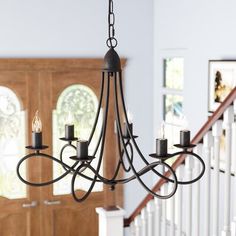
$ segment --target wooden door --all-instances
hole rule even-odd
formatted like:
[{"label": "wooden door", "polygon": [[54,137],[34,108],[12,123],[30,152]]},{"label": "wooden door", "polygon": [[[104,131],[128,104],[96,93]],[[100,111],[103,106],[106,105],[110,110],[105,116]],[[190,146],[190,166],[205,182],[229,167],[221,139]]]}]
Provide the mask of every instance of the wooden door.
[{"label": "wooden door", "polygon": [[[75,202],[70,193],[63,193],[63,191],[59,194],[55,194],[53,188],[56,188],[56,184],[42,189],[42,198],[44,199],[42,219],[43,225],[43,236],[73,236],[98,235],[98,225],[97,216],[95,212],[96,207],[104,205],[104,191],[92,193],[90,197],[83,203]],[[52,73],[45,73],[41,75],[41,79],[43,88],[41,91],[42,95],[41,106],[41,110],[43,111],[43,123],[45,124],[44,129],[49,130],[53,130],[52,125],[53,127],[52,121],[56,119],[52,117],[53,111],[57,110],[57,105],[59,98],[66,89],[70,90],[71,86],[79,86],[81,85],[92,90],[96,96],[99,96],[100,82],[100,74],[98,70],[88,70],[82,69],[78,71],[56,71]],[[43,177],[46,180],[53,178],[53,173],[54,169],[51,162],[44,161],[43,165],[43,169],[48,171],[43,171]],[[53,148],[53,139],[57,139],[60,137],[53,137],[52,133],[45,138],[45,141]],[[72,185],[70,181],[72,176],[70,176],[64,184],[68,186]],[[44,112],[46,106],[50,112]],[[50,153],[56,154],[56,152],[50,149]]]},{"label": "wooden door", "polygon": [[[53,60],[45,60],[47,66],[42,70],[38,71],[39,83],[39,111],[41,111],[41,116],[43,124],[43,139],[45,144],[51,146],[46,152],[55,156],[58,158],[60,148],[56,148],[55,139],[58,140],[63,134],[57,136],[52,133],[63,127],[59,127],[53,128],[56,119],[53,113],[64,112],[66,102],[62,108],[58,108],[60,101],[64,99],[63,94],[75,87],[76,92],[81,92],[77,98],[84,99],[84,103],[88,103],[87,99],[98,102],[99,92],[100,94],[101,70],[103,60],[95,59],[70,59],[60,60],[55,59]],[[61,191],[60,186],[56,190],[56,184],[41,188],[41,193],[40,197],[41,201],[41,235],[44,236],[98,236],[98,217],[95,211],[95,207],[115,205],[117,204],[122,205],[122,188],[118,188],[116,192],[111,192],[108,188],[101,186],[103,189],[93,191],[85,202],[81,203],[74,201],[70,192]],[[105,175],[110,177],[117,157],[115,146],[116,141],[114,130],[114,107],[111,105],[110,115],[107,130],[108,137],[106,142],[105,155],[110,157],[105,159],[103,166]],[[52,179],[56,168],[53,163],[47,160],[42,160],[41,165],[41,181],[46,181]],[[71,103],[68,105],[73,107],[72,112],[79,112],[82,117],[84,111],[80,111],[80,104],[76,105]],[[64,183],[64,187],[69,187],[72,185],[70,176]],[[78,189],[77,194],[84,194],[83,190]],[[75,100],[75,94],[67,100]],[[65,121],[65,117],[59,117],[59,121],[61,118]],[[82,98],[84,93],[87,98]],[[115,104],[112,99],[110,104]],[[88,136],[82,138],[88,139]],[[57,191],[61,192],[58,195]]]},{"label": "wooden door", "polygon": [[[103,60],[97,59],[0,59],[0,95],[1,97],[1,86],[11,89],[19,100],[21,105],[20,110],[25,111],[23,130],[29,130],[25,134],[25,145],[31,143],[31,124],[35,111],[39,109],[43,125],[43,139],[45,144],[51,147],[44,152],[49,154],[53,154],[53,113],[56,108],[59,98],[65,89],[73,85],[80,85],[90,89],[96,98],[99,94],[101,73],[100,70]],[[101,191],[92,193],[90,197],[83,203],[79,203],[75,202],[70,194],[55,194],[53,185],[41,188],[25,186],[26,190],[24,196],[20,198],[8,197],[1,193],[1,168],[0,170],[0,236],[74,236],[93,236],[98,235],[98,218],[95,212],[95,207],[107,205],[107,206],[116,204],[122,206],[123,199],[122,194],[122,188],[120,187],[114,192],[110,192],[106,187]],[[34,182],[40,182],[53,178],[53,166],[51,162],[37,158],[29,160],[25,168],[27,179]],[[115,162],[111,161],[116,159],[114,125],[114,116],[110,114],[108,126],[108,139],[105,152],[108,157],[103,163],[105,176],[110,176]],[[0,129],[0,144],[3,131]],[[20,148],[24,146],[22,143],[19,143]],[[17,153],[14,157],[19,159]],[[2,101],[0,96],[0,108]],[[27,152],[23,149],[25,153],[22,153],[24,156]],[[70,181],[66,184],[70,187]],[[0,169],[2,160],[0,158]],[[0,120],[0,127],[3,127]]]},{"label": "wooden door", "polygon": [[[33,112],[38,105],[37,87],[38,83],[38,78],[34,76],[28,71],[16,68],[19,66],[18,60],[14,62],[14,69],[9,68],[8,60],[0,60],[0,147],[0,210],[0,236],[23,236],[40,235],[40,225],[37,223],[40,215],[40,189],[36,189],[25,185],[19,181],[16,175],[16,165],[21,156],[27,154],[23,146],[28,142],[26,137],[30,137],[31,124],[29,123],[27,118],[32,116]],[[39,181],[41,177],[37,174],[40,172],[38,159],[33,161],[29,161],[22,169],[22,170],[30,181]],[[26,130],[29,130],[28,135]]]}]

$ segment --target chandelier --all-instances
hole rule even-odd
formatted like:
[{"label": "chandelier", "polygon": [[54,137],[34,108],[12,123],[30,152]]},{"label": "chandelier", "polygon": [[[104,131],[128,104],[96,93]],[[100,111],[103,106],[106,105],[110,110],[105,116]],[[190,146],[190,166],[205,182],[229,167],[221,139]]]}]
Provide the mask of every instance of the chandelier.
[{"label": "chandelier", "polygon": [[[190,143],[190,131],[186,129],[180,131],[180,144],[174,145],[181,150],[172,154],[168,153],[168,142],[164,135],[164,126],[162,126],[162,135],[156,139],[156,153],[150,154],[149,160],[143,155],[136,141],[137,137],[133,132],[133,124],[129,119],[125,103],[122,81],[122,72],[120,59],[115,49],[118,43],[115,37],[115,15],[113,11],[113,0],[109,0],[108,25],[108,38],[106,42],[109,49],[104,58],[104,65],[102,72],[100,95],[95,121],[88,140],[81,140],[74,136],[74,125],[69,122],[65,125],[65,137],[59,138],[66,143],[61,149],[59,159],[47,154],[41,152],[49,146],[43,145],[42,138],[42,123],[37,111],[32,123],[32,145],[25,147],[33,152],[27,155],[20,160],[17,166],[17,174],[20,180],[28,185],[39,187],[49,185],[59,181],[66,176],[71,175],[71,188],[74,199],[79,202],[84,201],[91,193],[96,183],[101,183],[110,186],[111,191],[115,189],[116,185],[125,184],[136,179],[147,192],[160,199],[166,199],[172,197],[175,193],[179,184],[191,184],[197,181],[203,176],[205,169],[205,165],[201,157],[192,151],[195,145]],[[58,163],[63,167],[64,173],[58,177],[49,181],[40,183],[30,182],[21,176],[20,170],[21,164],[32,158],[46,158]],[[105,141],[107,136],[107,126],[109,114],[110,101],[112,95],[114,98],[115,121],[117,133],[116,135],[119,158],[112,178],[108,178],[100,174],[104,152]],[[186,181],[178,181],[175,171],[166,161],[178,155],[188,155],[197,159],[202,165],[201,172],[196,178]],[[165,195],[161,195],[148,187],[143,180],[142,177],[149,172],[174,184],[171,191]],[[82,197],[77,196],[75,190],[75,181],[77,176],[90,181],[90,186]],[[97,143],[91,155],[88,151],[94,137],[95,131],[99,128],[98,122],[102,114],[102,125]],[[70,147],[74,149],[75,155],[70,157],[74,162],[71,166],[63,161],[65,150]],[[134,165],[134,159],[139,158],[143,161],[144,167],[138,171]],[[130,177],[122,178],[118,177],[120,171],[130,173]],[[169,171],[171,178],[166,176],[161,169]],[[92,172],[92,177],[85,173],[85,170]],[[94,161],[96,158],[96,165],[94,168]],[[103,108],[102,104],[105,104]]]}]

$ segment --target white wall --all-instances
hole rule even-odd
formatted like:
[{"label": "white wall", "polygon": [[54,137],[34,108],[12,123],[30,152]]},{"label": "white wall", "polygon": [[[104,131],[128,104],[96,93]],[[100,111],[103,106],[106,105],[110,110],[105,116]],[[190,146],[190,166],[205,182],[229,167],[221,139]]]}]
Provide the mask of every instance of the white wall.
[{"label": "white wall", "polygon": [[[235,15],[236,2],[232,0],[223,1],[219,0],[183,0],[179,1],[169,0],[154,0],[155,7],[154,34],[155,65],[154,88],[154,92],[156,95],[160,90],[162,75],[162,69],[161,65],[162,59],[165,55],[179,56],[184,56],[185,60],[184,102],[184,112],[190,123],[190,127],[194,133],[200,128],[207,117],[208,105],[208,60],[213,59],[236,59],[236,34],[235,30],[236,22],[236,13]],[[158,94],[155,98],[155,120],[160,119],[159,115],[161,107],[160,98]]]},{"label": "white wall", "polygon": [[[103,57],[107,49],[105,45],[105,41],[107,37],[107,15],[108,1],[94,0],[40,0],[36,1],[24,0],[20,1],[16,0],[0,1],[0,57]],[[127,68],[125,72],[127,103],[129,108],[134,115],[135,131],[141,137],[139,142],[141,147],[145,153],[150,153],[152,148],[152,110],[153,106],[152,101],[152,63],[153,39],[152,35],[153,13],[152,0],[120,0],[118,1],[114,0],[116,16],[116,30],[119,43],[117,50],[121,56],[128,58]],[[135,184],[129,184],[125,189],[125,207],[128,214],[135,208],[145,194],[143,190]],[[137,162],[138,167],[141,164]]]}]

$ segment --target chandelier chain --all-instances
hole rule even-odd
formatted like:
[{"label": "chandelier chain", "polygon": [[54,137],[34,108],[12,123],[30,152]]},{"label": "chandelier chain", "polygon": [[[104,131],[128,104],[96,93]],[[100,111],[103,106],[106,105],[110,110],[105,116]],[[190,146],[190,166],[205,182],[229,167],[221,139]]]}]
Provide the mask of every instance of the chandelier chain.
[{"label": "chandelier chain", "polygon": [[109,48],[114,48],[116,47],[118,43],[116,38],[115,37],[115,29],[114,24],[115,26],[115,20],[114,7],[113,0],[109,0],[109,4],[108,17],[108,38],[106,43]]}]

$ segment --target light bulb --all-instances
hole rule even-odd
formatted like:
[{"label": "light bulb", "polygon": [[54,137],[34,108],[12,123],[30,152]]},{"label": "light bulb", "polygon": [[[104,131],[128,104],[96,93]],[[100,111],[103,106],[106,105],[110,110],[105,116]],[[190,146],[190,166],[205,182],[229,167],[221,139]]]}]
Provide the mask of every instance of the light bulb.
[{"label": "light bulb", "polygon": [[41,119],[40,119],[38,110],[37,110],[33,119],[32,124],[32,131],[38,133],[42,132],[42,124]]},{"label": "light bulb", "polygon": [[133,114],[128,110],[127,114],[128,122],[131,124],[133,121]]},{"label": "light bulb", "polygon": [[182,119],[181,124],[182,122],[182,130],[189,130],[189,123],[187,118],[185,117],[187,116],[183,116]]},{"label": "light bulb", "polygon": [[158,131],[158,138],[161,139],[165,139],[165,124],[166,126],[165,121],[162,121],[161,125]]},{"label": "light bulb", "polygon": [[73,125],[74,123],[74,116],[72,112],[70,111],[69,111],[66,117],[65,122],[66,125]]}]

